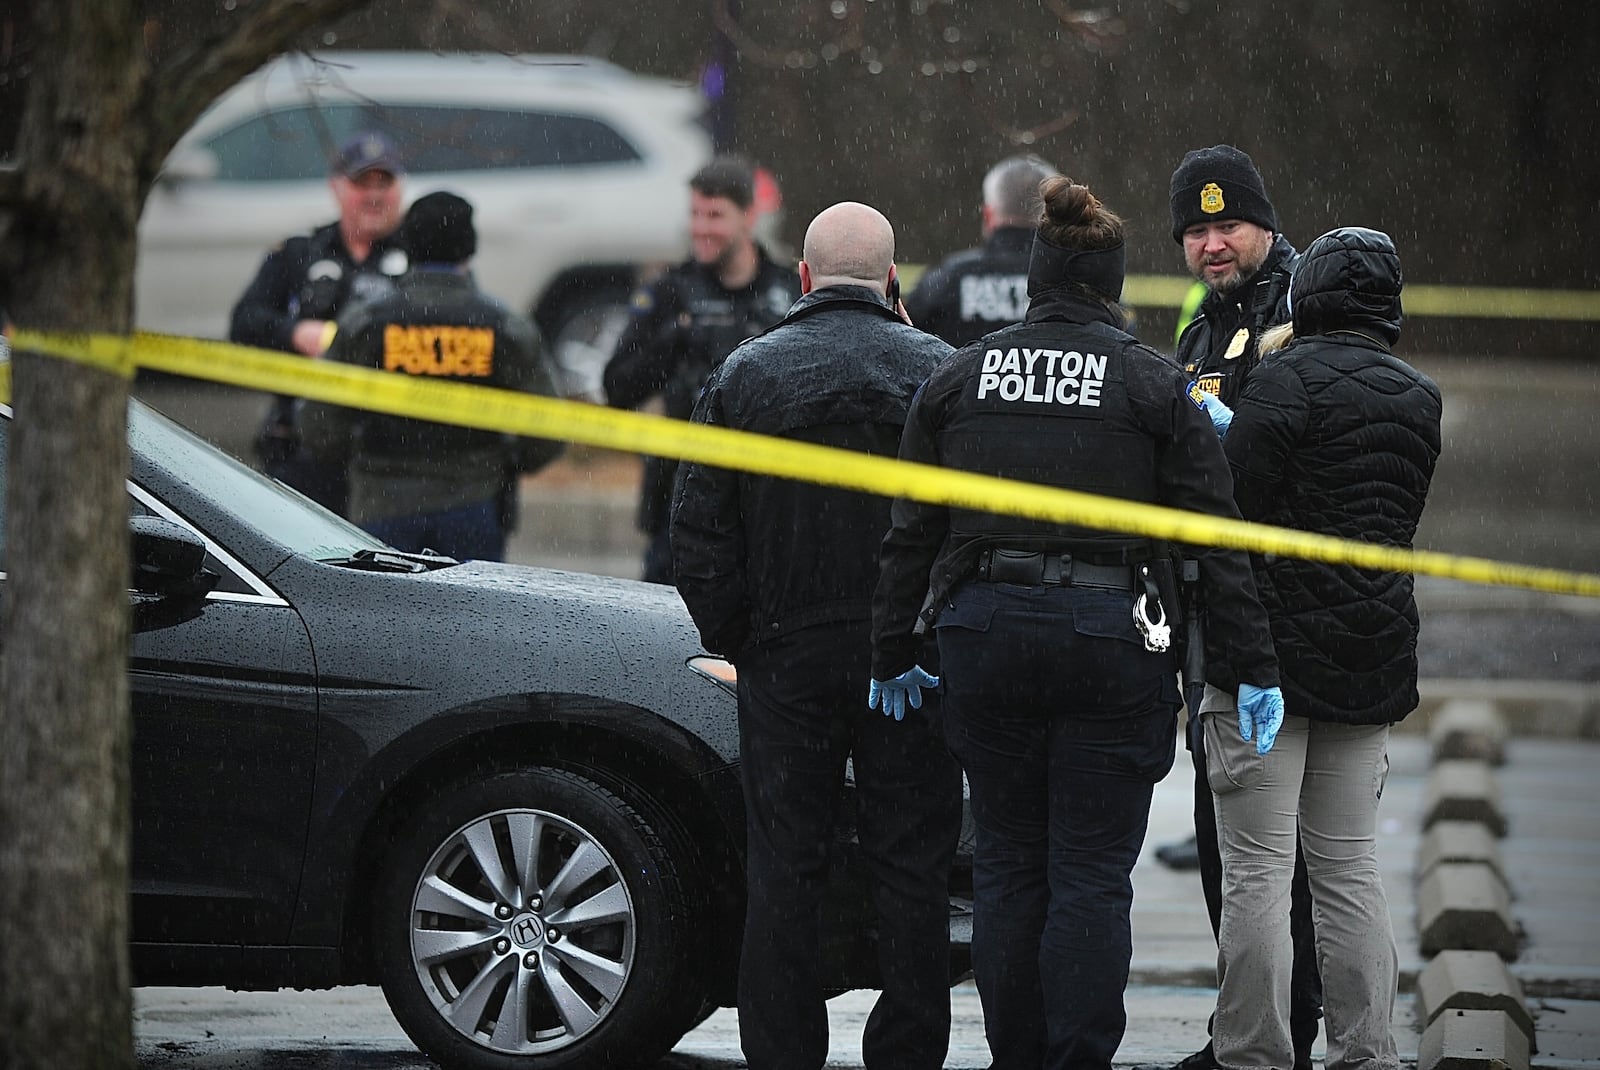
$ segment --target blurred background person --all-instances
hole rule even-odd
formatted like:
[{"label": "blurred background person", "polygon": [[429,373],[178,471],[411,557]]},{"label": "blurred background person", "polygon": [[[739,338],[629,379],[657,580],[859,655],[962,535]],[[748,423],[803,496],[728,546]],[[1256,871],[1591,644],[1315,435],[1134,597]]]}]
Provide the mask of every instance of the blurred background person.
[{"label": "blurred background person", "polygon": [[[755,175],[749,163],[736,156],[717,156],[690,179],[691,257],[632,295],[632,315],[604,372],[603,383],[609,406],[630,409],[660,395],[666,416],[688,420],[707,377],[737,344],[779,321],[801,295],[800,279],[792,269],[775,263],[754,237],[761,212],[755,203]],[[672,573],[668,537],[670,497],[678,466],[671,458],[645,457],[637,525],[648,535],[641,576],[648,582],[671,583]]]},{"label": "blurred background person", "polygon": [[983,179],[981,208],[982,246],[953,254],[925,273],[904,301],[913,324],[957,347],[1022,320],[1028,308],[1027,279],[1034,234],[1040,217],[1040,182],[1057,173],[1055,168],[1035,155],[1009,157],[992,166]]},{"label": "blurred background person", "polygon": [[[391,140],[381,133],[363,132],[343,144],[335,156],[329,182],[340,217],[306,235],[291,237],[270,252],[233,309],[228,339],[241,344],[317,357],[327,350],[338,315],[353,301],[387,293],[389,280],[406,271],[406,257],[393,238],[402,216],[404,167]],[[307,449],[297,426],[298,398],[275,396],[255,441],[256,454],[265,471],[342,515],[346,512],[348,491],[343,464],[320,459]]]},{"label": "blurred background person", "polygon": [[[349,463],[350,518],[394,547],[412,553],[427,549],[461,559],[503,560],[508,528],[501,497],[507,475],[535,471],[561,453],[562,443],[322,404],[309,404],[303,418],[307,446],[331,463]],[[389,295],[355,305],[342,317],[326,359],[403,374],[555,396],[554,379],[535,326],[476,288],[467,266],[478,244],[470,204],[455,194],[440,191],[417,199],[397,234],[412,263]]]}]

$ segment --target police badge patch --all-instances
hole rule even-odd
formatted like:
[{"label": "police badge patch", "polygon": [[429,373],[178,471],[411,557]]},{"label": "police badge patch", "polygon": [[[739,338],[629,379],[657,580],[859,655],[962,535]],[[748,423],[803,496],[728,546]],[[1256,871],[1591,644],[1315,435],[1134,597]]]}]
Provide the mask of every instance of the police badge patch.
[{"label": "police badge patch", "polygon": [[1221,187],[1214,182],[1205,184],[1200,193],[1200,208],[1204,213],[1213,215],[1224,210],[1225,204]]}]

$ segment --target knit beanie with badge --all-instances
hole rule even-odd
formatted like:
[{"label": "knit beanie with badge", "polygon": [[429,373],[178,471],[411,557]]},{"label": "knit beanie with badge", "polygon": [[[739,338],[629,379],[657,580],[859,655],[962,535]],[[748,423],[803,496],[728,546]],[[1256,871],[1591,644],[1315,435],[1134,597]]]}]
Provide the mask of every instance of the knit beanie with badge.
[{"label": "knit beanie with badge", "polygon": [[413,264],[432,262],[458,264],[468,260],[476,252],[477,238],[473,222],[473,210],[469,202],[451,192],[435,192],[419,198],[409,209],[399,229],[398,238]]},{"label": "knit beanie with badge", "polygon": [[1279,230],[1276,213],[1265,191],[1261,176],[1248,154],[1230,145],[1223,144],[1188,152],[1172,175],[1170,197],[1173,239],[1181,244],[1184,231],[1190,226],[1215,220],[1236,219],[1248,221],[1274,232]]}]

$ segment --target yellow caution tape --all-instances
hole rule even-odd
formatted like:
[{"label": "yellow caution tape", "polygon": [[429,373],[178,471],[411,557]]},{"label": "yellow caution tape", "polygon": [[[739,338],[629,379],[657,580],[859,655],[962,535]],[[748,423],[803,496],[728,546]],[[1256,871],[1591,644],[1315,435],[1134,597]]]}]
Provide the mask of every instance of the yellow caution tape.
[{"label": "yellow caution tape", "polygon": [[[1230,548],[1377,570],[1406,571],[1466,582],[1600,598],[1600,575],[1378,545],[864,454],[802,442],[488,387],[427,379],[198,339],[140,333],[122,341],[125,358],[139,367],[236,386],[409,417],[665,457],[934,504],[982,510],[1190,544]],[[109,338],[18,332],[17,347],[96,364],[117,349]]]},{"label": "yellow caution tape", "polygon": [[74,333],[56,333],[48,334],[27,330],[16,330],[10,346],[17,352],[39,352],[84,364],[129,379],[133,377],[135,366],[131,341],[128,337],[100,334]]},{"label": "yellow caution tape", "polygon": [[1566,290],[1530,290],[1503,288],[1431,285],[1406,285],[1402,297],[1405,314],[1413,316],[1427,316],[1586,321],[1600,320],[1600,292]]},{"label": "yellow caution tape", "polygon": [[[1555,320],[1572,321],[1600,321],[1600,292],[1572,290],[1540,290],[1486,287],[1407,284],[1401,297],[1406,316]],[[1125,281],[1122,303],[1130,306],[1180,308],[1193,279],[1172,276],[1128,275]]]},{"label": "yellow caution tape", "polygon": [[[1406,316],[1553,320],[1566,321],[1600,321],[1600,292],[1581,290],[1542,290],[1492,287],[1407,284],[1402,295]],[[1133,274],[1125,278],[1122,302],[1125,306],[1147,308],[1180,308],[1194,279],[1181,276]],[[924,271],[923,265],[899,265],[899,276],[908,291]]]}]

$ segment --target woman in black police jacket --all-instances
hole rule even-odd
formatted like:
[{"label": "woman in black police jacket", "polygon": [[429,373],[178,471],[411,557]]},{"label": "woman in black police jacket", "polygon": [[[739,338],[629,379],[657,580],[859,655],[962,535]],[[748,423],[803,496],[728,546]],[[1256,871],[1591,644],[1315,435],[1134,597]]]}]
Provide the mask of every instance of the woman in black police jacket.
[{"label": "woman in black police jacket", "polygon": [[[1153,787],[1172,766],[1178,698],[1175,652],[1150,650],[1134,622],[1136,596],[1145,594],[1150,617],[1160,616],[1142,573],[1157,551],[1142,540],[1066,525],[898,500],[882,550],[873,621],[873,700],[898,713],[932,681],[918,668],[919,614],[937,628],[948,742],[967,771],[976,826],[974,964],[995,1067],[1109,1067],[1126,1025],[1122,999],[1130,958],[1131,871],[1144,838]],[[1043,183],[1044,211],[1031,262],[1027,320],[966,346],[940,364],[913,401],[899,456],[906,459],[1225,516],[1236,516],[1225,459],[1208,420],[1178,368],[1122,331],[1119,298],[1124,276],[1122,222],[1082,186],[1057,176]],[[1217,551],[1200,555],[1211,626],[1209,681],[1228,693],[1247,687],[1250,703],[1266,710],[1276,696],[1277,670],[1244,553]]]},{"label": "woman in black police jacket", "polygon": [[[1329,1067],[1398,1067],[1390,1025],[1398,975],[1389,912],[1375,862],[1376,811],[1387,770],[1388,727],[1417,706],[1417,612],[1410,573],[1379,572],[1284,557],[1256,557],[1256,576],[1281,667],[1286,717],[1270,756],[1260,757],[1208,722],[1208,778],[1215,794],[1224,867],[1219,1002],[1214,1031],[1217,1060],[1224,1066],[1288,1066],[1292,1053],[1286,1014],[1291,957],[1288,909],[1297,820],[1314,903],[1314,925],[1323,980]],[[1440,449],[1441,397],[1434,383],[1389,352],[1400,333],[1402,281],[1398,256],[1387,234],[1343,227],[1320,237],[1307,248],[1290,284],[1293,344],[1267,358],[1249,377],[1224,437],[1239,506],[1246,519],[1398,547],[1411,546]]]}]

